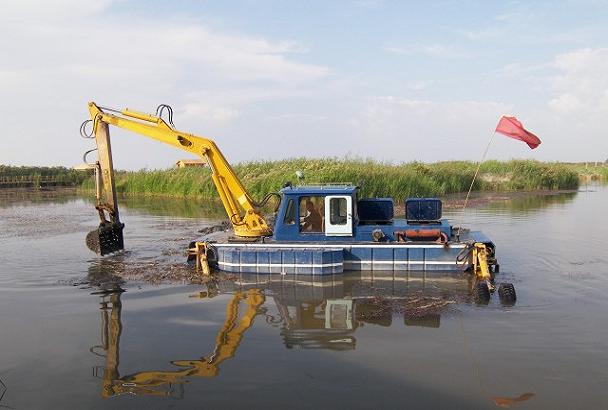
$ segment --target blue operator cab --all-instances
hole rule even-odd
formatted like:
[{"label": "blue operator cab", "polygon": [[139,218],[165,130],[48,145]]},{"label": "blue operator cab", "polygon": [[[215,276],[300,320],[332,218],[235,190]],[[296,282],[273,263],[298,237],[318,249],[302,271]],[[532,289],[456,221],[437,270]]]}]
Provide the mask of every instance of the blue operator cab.
[{"label": "blue operator cab", "polygon": [[449,221],[441,218],[440,201],[435,199],[408,200],[408,208],[427,211],[421,205],[440,203],[438,213],[425,212],[433,217],[420,220],[413,218],[394,219],[394,204],[392,198],[380,198],[358,199],[358,186],[348,185],[327,185],[325,186],[306,186],[286,187],[281,190],[282,198],[281,205],[275,222],[273,240],[279,242],[355,243],[364,242],[392,242],[399,241],[398,235],[406,230],[433,231],[447,239],[452,237]]},{"label": "blue operator cab", "polygon": [[275,241],[316,241],[325,242],[333,240],[345,240],[352,241],[356,233],[356,227],[358,223],[356,208],[358,187],[350,185],[321,185],[319,186],[299,186],[293,187],[289,186],[281,190],[282,197],[281,204],[277,217],[273,237]]}]

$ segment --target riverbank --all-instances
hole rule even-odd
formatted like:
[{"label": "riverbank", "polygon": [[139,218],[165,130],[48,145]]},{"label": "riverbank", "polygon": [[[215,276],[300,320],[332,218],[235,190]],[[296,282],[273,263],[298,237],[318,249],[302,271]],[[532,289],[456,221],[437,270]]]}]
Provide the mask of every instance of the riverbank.
[{"label": "riverbank", "polygon": [[584,182],[597,181],[608,181],[608,163],[594,162],[585,162],[583,163],[564,163],[562,164],[572,171],[576,172],[580,180]]},{"label": "riverbank", "polygon": [[[268,192],[276,192],[287,182],[298,183],[295,172],[299,170],[305,174],[304,184],[345,182],[360,185],[363,197],[389,197],[398,198],[428,196],[439,196],[467,191],[474,175],[476,163],[464,161],[441,162],[429,164],[415,162],[397,165],[369,160],[317,159],[299,159],[241,163],[234,166],[235,171],[253,197],[260,198]],[[473,191],[501,192],[527,190],[558,190],[577,189],[579,182],[579,173],[567,164],[547,163],[525,160],[501,161],[487,161],[482,164],[480,174],[473,187]],[[129,171],[117,171],[116,176],[116,186],[119,193],[126,195],[139,195],[185,197],[204,199],[217,199],[217,194],[210,177],[211,173],[206,167],[180,169]],[[83,182],[82,189],[93,190],[94,181],[90,178]]]}]

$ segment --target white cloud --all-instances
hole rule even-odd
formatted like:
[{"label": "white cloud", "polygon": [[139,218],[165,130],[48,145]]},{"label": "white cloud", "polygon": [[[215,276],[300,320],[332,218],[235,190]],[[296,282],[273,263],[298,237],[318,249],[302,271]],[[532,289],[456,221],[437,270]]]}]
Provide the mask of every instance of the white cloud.
[{"label": "white cloud", "polygon": [[371,9],[376,9],[381,7],[384,6],[384,0],[355,0],[355,5],[362,8]]},{"label": "white cloud", "polygon": [[490,136],[500,116],[512,111],[512,106],[494,101],[447,101],[447,102],[401,98],[393,96],[371,98],[352,122],[353,129],[360,130],[360,140],[366,150],[374,157],[382,157],[394,160],[410,160],[436,161],[442,159],[476,159],[482,152],[476,148],[484,144]]},{"label": "white cloud", "polygon": [[473,29],[474,30],[468,29],[459,29],[455,30],[456,33],[461,35],[469,40],[474,41],[481,40],[485,40],[493,38],[500,37],[503,32],[505,31],[495,27],[487,27],[489,28]]},{"label": "white cloud", "polygon": [[415,81],[411,81],[407,83],[407,88],[417,91],[426,89],[427,88],[433,84],[433,81],[430,81],[419,80]]},{"label": "white cloud", "polygon": [[320,115],[297,113],[286,113],[284,114],[276,115],[272,115],[265,117],[269,120],[276,120],[281,121],[283,120],[294,121],[315,122],[324,121],[329,118],[325,115]]},{"label": "white cloud", "polygon": [[[547,159],[587,160],[589,155],[608,149],[602,124],[608,108],[608,51],[604,49],[581,49],[551,57],[516,52],[511,57],[522,60],[482,75],[478,64],[468,70],[466,58],[484,48],[466,48],[469,42],[454,38],[445,43],[412,39],[405,44],[385,42],[384,51],[403,57],[392,73],[383,70],[384,63],[348,67],[351,55],[335,65],[345,67],[341,73],[313,61],[326,55],[309,53],[311,46],[288,38],[272,39],[231,31],[185,16],[142,17],[133,12],[124,12],[121,1],[56,0],[41,2],[30,0],[5,3],[0,18],[0,83],[3,96],[0,107],[3,117],[3,133],[0,137],[0,162],[44,164],[76,164],[90,142],[78,139],[78,125],[87,116],[86,103],[91,98],[104,105],[153,111],[157,103],[169,103],[175,108],[175,122],[179,129],[214,137],[231,161],[268,157],[338,155],[345,152],[382,159],[435,160],[454,158],[478,159],[475,147],[485,143],[500,114],[514,113],[546,143],[532,155]],[[524,45],[579,41],[597,36],[597,28],[590,26],[554,32],[539,24],[538,35],[520,27],[531,23],[507,10],[485,31],[466,26],[468,39],[484,39],[497,54],[496,60],[486,59],[486,63],[509,58],[510,51],[502,51],[502,43]],[[116,130],[114,141],[117,167],[132,168],[168,166],[183,153],[138,138],[120,138]],[[490,152],[506,158],[530,155],[523,145],[496,139],[500,148]],[[466,69],[416,71],[432,64],[439,68],[450,58],[461,58],[458,65]],[[360,57],[371,51],[364,47],[350,51]],[[582,143],[573,148],[569,145],[573,135]],[[398,96],[367,97],[390,92]],[[358,6],[383,5],[379,1]]]},{"label": "white cloud", "polygon": [[116,0],[97,0],[93,1],[71,0],[47,0],[43,1],[35,0],[21,0],[17,1],[3,2],[0,17],[0,21],[13,21],[17,22],[30,21],[54,21],[85,18],[98,13],[107,9],[114,3],[120,2]]},{"label": "white cloud", "polygon": [[549,101],[549,107],[555,111],[560,114],[572,113],[574,112],[581,111],[586,105],[576,96],[569,93],[563,93],[558,96],[554,98]]},{"label": "white cloud", "polygon": [[608,150],[608,143],[604,123],[608,107],[608,48],[583,48],[556,55],[550,62],[527,65],[522,63],[510,64],[494,73],[511,77],[510,82],[515,84],[522,81],[530,85],[530,89],[537,91],[543,100],[535,104],[529,104],[526,112],[534,129],[544,143],[537,153],[541,158],[574,161],[586,161],[605,157]]},{"label": "white cloud", "polygon": [[496,15],[493,19],[497,21],[505,21],[520,20],[526,16],[523,13],[519,12],[507,12],[505,13]]},{"label": "white cloud", "polygon": [[[0,139],[0,162],[35,164],[77,163],[87,143],[77,138],[78,125],[87,116],[86,101],[93,99],[103,105],[152,111],[157,103],[171,103],[183,124],[177,124],[182,129],[189,130],[195,124],[204,123],[203,133],[217,132],[232,122],[238,120],[245,111],[260,102],[290,98],[309,92],[331,76],[330,70],[324,66],[296,61],[308,48],[292,40],[274,41],[259,37],[221,31],[188,18],[165,16],[143,19],[112,13],[113,7],[121,4],[111,1],[84,2],[77,0],[54,0],[45,2],[23,1],[4,4],[0,22],[0,54],[7,57],[0,60],[0,83],[3,93],[0,109],[4,116],[3,135]],[[182,153],[148,143],[115,138],[117,166],[133,168],[168,165]],[[232,154],[246,159],[249,153],[238,153],[238,145],[232,145]],[[143,151],[151,154],[145,158],[132,153]],[[24,145],[30,147],[26,156],[22,149]],[[19,137],[19,143],[7,136]]]},{"label": "white cloud", "polygon": [[466,57],[468,53],[451,45],[448,45],[436,43],[430,44],[422,44],[418,43],[412,45],[404,46],[400,46],[392,44],[385,44],[382,48],[382,50],[393,54],[401,55],[420,54],[436,58],[455,58]]},{"label": "white cloud", "polygon": [[493,74],[498,76],[511,77],[517,77],[526,76],[532,74],[538,74],[539,71],[545,70],[552,67],[552,63],[532,64],[526,64],[518,62],[508,64],[498,69],[494,70]]},{"label": "white cloud", "polygon": [[407,54],[411,53],[411,51],[402,47],[399,47],[390,45],[386,45],[382,47],[382,50],[386,51],[390,53],[399,54]]},{"label": "white cloud", "polygon": [[239,112],[237,109],[226,107],[221,107],[201,102],[197,103],[193,102],[191,103],[187,103],[183,109],[183,118],[190,119],[213,121],[220,122],[218,123],[228,122],[239,117]]},{"label": "white cloud", "polygon": [[432,44],[430,45],[421,46],[420,50],[424,53],[432,56],[439,57],[461,57],[467,55],[464,52],[456,50],[453,46],[449,46],[441,44]]},{"label": "white cloud", "polygon": [[552,86],[557,95],[549,101],[550,108],[561,114],[571,114],[582,115],[586,118],[605,117],[608,112],[608,48],[587,48],[561,54],[556,57],[553,65],[560,73],[552,78]]},{"label": "white cloud", "polygon": [[557,73],[547,77],[550,97],[544,109],[539,110],[540,123],[551,144],[546,144],[545,148],[553,158],[573,161],[604,160],[608,151],[608,140],[605,125],[605,119],[608,112],[608,48],[585,48],[557,55],[552,64]]}]

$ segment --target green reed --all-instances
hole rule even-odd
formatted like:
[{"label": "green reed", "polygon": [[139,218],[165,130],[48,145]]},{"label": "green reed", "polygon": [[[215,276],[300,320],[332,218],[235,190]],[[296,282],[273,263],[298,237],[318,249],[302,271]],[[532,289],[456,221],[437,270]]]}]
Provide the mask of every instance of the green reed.
[{"label": "green reed", "polygon": [[[362,197],[386,197],[401,198],[413,196],[436,196],[467,191],[476,169],[476,163],[465,161],[452,161],[427,164],[419,162],[395,164],[364,159],[343,159],[331,158],[317,159],[296,158],[288,160],[243,162],[235,165],[234,169],[252,196],[259,199],[268,192],[277,192],[287,181],[298,184],[295,171],[301,171],[305,174],[304,184],[324,183],[351,183],[361,186]],[[528,160],[487,161],[482,164],[479,175],[473,187],[474,191],[500,191],[554,189],[573,189],[578,187],[579,177],[577,171],[558,163],[545,163]],[[128,171],[117,171],[117,191],[126,194],[158,195],[212,199],[218,196],[210,177],[210,171],[205,168],[186,168],[182,169]],[[92,190],[94,181],[90,178],[83,183],[83,188]]]}]

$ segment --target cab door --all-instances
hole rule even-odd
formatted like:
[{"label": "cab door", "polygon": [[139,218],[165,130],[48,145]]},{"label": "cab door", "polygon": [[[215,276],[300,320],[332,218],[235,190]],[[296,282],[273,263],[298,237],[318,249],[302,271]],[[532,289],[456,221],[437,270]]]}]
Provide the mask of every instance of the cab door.
[{"label": "cab door", "polygon": [[352,198],[353,197],[345,195],[331,195],[326,197],[324,215],[325,235],[330,236],[352,236],[353,232],[353,225]]}]

